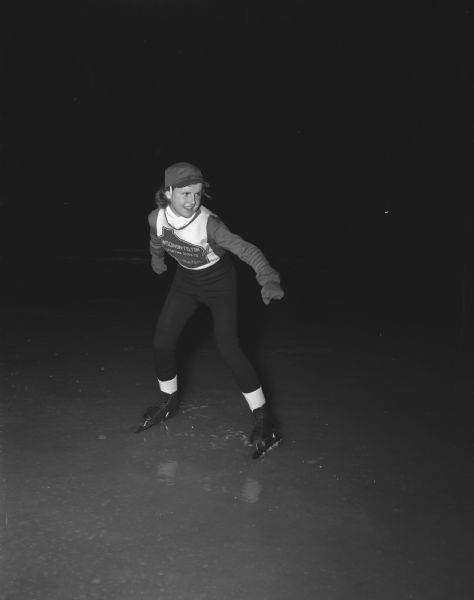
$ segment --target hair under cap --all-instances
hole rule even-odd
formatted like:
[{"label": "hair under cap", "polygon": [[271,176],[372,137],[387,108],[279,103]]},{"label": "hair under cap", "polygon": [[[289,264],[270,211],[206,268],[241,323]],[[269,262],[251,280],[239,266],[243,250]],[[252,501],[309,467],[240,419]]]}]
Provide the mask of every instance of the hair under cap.
[{"label": "hair under cap", "polygon": [[165,170],[165,187],[185,187],[185,186],[197,183],[205,183],[203,175],[199,168],[187,162],[180,162],[172,165]]}]

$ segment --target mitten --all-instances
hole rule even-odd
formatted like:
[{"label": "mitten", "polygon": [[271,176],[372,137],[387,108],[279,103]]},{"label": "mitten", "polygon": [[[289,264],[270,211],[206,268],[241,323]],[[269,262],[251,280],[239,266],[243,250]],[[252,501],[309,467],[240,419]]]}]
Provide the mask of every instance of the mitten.
[{"label": "mitten", "polygon": [[151,262],[153,271],[157,274],[159,275],[167,271],[167,267],[163,259],[162,258],[158,258],[152,257],[152,261]]},{"label": "mitten", "polygon": [[264,303],[268,305],[271,300],[278,300],[284,297],[284,292],[280,286],[277,282],[266,282],[262,287],[261,293]]}]

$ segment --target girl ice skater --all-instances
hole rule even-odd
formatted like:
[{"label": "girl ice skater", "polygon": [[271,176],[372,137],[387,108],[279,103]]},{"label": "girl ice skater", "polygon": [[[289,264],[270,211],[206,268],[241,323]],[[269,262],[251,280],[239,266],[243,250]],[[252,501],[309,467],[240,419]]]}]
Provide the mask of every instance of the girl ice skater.
[{"label": "girl ice skater", "polygon": [[211,310],[217,347],[230,368],[255,420],[250,439],[255,448],[252,456],[256,459],[280,441],[273,418],[256,372],[240,347],[237,330],[237,296],[235,267],[226,251],[233,253],[254,269],[265,305],[274,299],[281,299],[284,293],[280,286],[280,277],[257,247],[231,232],[219,218],[200,203],[208,187],[199,168],[189,163],[182,162],[174,164],[165,170],[165,180],[156,197],[158,207],[149,214],[151,265],[156,274],[161,274],[167,270],[164,258],[166,252],[179,263],[172,284],[158,319],[153,344],[155,369],[160,391],[160,398],[157,404],[148,408],[137,431],[142,431],[173,416],[177,412],[180,402],[175,351],[179,337],[186,323],[201,302]]}]

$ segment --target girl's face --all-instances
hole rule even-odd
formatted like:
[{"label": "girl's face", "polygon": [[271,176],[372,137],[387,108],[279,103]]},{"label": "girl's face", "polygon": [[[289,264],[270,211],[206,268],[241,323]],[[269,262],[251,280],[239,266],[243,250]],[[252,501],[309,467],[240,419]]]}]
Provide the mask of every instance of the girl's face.
[{"label": "girl's face", "polygon": [[169,201],[170,208],[176,215],[188,218],[192,216],[198,209],[201,201],[203,183],[196,183],[180,188],[172,188],[166,191],[165,194]]}]

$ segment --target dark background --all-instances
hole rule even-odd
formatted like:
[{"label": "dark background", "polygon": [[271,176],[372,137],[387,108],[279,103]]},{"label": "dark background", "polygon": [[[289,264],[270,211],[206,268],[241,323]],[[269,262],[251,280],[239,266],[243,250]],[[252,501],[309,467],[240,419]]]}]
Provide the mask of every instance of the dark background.
[{"label": "dark background", "polygon": [[[472,120],[473,11],[471,2],[271,2],[155,1],[100,0],[85,2],[19,2],[5,10],[2,28],[5,62],[2,120],[2,179],[1,212],[2,262],[8,295],[36,297],[40,288],[58,292],[71,269],[78,280],[92,269],[78,266],[107,259],[145,260],[148,243],[147,217],[166,166],[181,159],[199,164],[212,185],[213,199],[207,203],[235,232],[258,245],[282,273],[289,298],[324,297],[347,307],[365,306],[367,312],[382,311],[385,319],[445,326],[453,336],[468,337],[472,299],[470,202],[473,135]],[[337,282],[339,293],[323,296]]]}]

